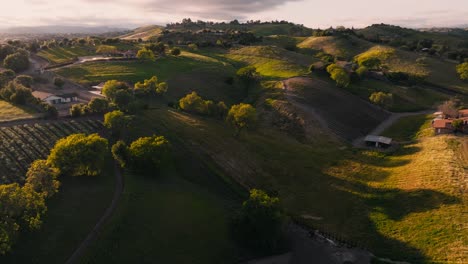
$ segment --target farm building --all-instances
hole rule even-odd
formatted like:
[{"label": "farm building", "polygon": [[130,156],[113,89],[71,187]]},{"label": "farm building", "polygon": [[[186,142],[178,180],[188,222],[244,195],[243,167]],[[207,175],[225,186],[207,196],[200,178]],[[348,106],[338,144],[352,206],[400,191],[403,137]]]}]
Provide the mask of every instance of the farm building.
[{"label": "farm building", "polygon": [[392,139],[387,137],[371,135],[367,135],[364,140],[368,146],[374,146],[377,148],[386,148],[392,145]]},{"label": "farm building", "polygon": [[460,127],[458,131],[467,133],[468,131],[468,109],[462,109],[464,110],[459,110],[457,118],[446,118],[446,115],[442,112],[437,112],[433,114],[434,118],[432,122],[432,127],[434,128],[435,134],[446,134],[450,133],[455,132],[455,129],[452,124],[455,120],[460,120],[461,122],[461,129]]},{"label": "farm building", "polygon": [[75,93],[67,93],[69,94],[65,94],[57,95],[62,98],[62,103],[64,103],[77,102],[78,100],[77,94]]},{"label": "farm building", "polygon": [[432,126],[434,129],[436,134],[445,134],[453,132],[452,121],[453,120],[447,119],[436,119],[432,121]]},{"label": "farm building", "polygon": [[123,57],[128,58],[136,58],[137,54],[136,51],[132,50],[129,50],[122,53],[122,55]]},{"label": "farm building", "polygon": [[70,94],[56,95],[50,93],[38,91],[34,91],[33,93],[32,91],[32,95],[40,100],[52,105],[56,104],[65,103],[75,102],[79,100],[78,99],[77,94],[73,93]]}]

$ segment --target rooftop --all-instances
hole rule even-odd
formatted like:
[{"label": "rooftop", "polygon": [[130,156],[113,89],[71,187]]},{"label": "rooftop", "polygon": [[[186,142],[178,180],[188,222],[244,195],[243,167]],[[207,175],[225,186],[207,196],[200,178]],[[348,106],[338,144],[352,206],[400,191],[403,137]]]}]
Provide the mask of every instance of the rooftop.
[{"label": "rooftop", "polygon": [[42,100],[43,100],[51,96],[53,96],[55,95],[50,93],[38,91],[33,91],[32,94],[33,96]]},{"label": "rooftop", "polygon": [[369,135],[365,137],[365,141],[368,142],[377,142],[389,145],[391,144],[392,140],[391,138],[381,136]]}]

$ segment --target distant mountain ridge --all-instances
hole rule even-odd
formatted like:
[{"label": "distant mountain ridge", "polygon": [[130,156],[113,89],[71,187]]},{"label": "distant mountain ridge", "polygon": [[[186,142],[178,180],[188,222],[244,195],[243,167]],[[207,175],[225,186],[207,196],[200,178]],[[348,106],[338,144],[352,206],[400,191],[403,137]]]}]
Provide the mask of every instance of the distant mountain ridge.
[{"label": "distant mountain ridge", "polygon": [[104,26],[67,26],[53,25],[49,25],[49,26],[13,27],[2,29],[0,29],[0,33],[11,34],[99,34],[111,32],[120,32],[129,30],[128,28],[124,28]]}]

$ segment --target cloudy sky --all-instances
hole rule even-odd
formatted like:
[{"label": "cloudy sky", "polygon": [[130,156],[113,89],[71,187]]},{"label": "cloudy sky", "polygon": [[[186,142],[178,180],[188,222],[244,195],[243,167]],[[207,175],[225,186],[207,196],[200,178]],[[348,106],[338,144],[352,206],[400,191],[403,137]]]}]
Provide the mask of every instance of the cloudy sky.
[{"label": "cloudy sky", "polygon": [[288,20],[311,27],[346,26],[362,27],[374,23],[388,23],[412,27],[449,26],[468,25],[468,0],[427,0],[423,1],[409,0],[335,0],[331,1],[317,0],[2,0],[2,7],[0,11],[0,27],[48,25],[101,25],[131,27],[150,24],[161,24],[178,21],[185,17],[207,20],[231,20],[235,18],[241,20],[259,19],[264,20]]}]

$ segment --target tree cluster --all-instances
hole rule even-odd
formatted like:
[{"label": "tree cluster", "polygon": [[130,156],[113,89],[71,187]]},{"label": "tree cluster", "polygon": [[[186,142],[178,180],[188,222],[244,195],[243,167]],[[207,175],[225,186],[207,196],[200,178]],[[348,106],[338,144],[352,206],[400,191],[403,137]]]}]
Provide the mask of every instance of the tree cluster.
[{"label": "tree cluster", "polygon": [[154,135],[150,137],[142,137],[134,141],[128,146],[123,141],[119,141],[112,146],[112,152],[114,159],[118,161],[122,167],[127,167],[141,173],[151,173],[159,170],[169,161],[171,150],[171,146],[169,142],[165,137]]},{"label": "tree cluster", "polygon": [[167,83],[163,82],[158,82],[158,80],[157,76],[153,76],[149,79],[147,79],[142,82],[137,82],[134,87],[135,95],[140,96],[157,95],[161,95],[167,92],[168,87]]},{"label": "tree cluster", "polygon": [[339,66],[335,64],[330,64],[327,68],[327,72],[330,74],[330,78],[336,82],[337,86],[342,87],[347,87],[350,83],[350,77],[348,73],[346,70]]},{"label": "tree cluster", "polygon": [[101,98],[94,98],[87,104],[75,104],[71,106],[70,111],[70,116],[73,117],[77,117],[94,114],[101,114],[106,112],[110,109],[109,102],[107,99]]},{"label": "tree cluster", "polygon": [[210,100],[205,100],[201,97],[195,92],[192,92],[179,100],[179,107],[184,111],[197,114],[217,117],[221,119],[225,116],[227,112],[227,108],[226,104],[222,101],[215,103]]}]

